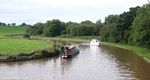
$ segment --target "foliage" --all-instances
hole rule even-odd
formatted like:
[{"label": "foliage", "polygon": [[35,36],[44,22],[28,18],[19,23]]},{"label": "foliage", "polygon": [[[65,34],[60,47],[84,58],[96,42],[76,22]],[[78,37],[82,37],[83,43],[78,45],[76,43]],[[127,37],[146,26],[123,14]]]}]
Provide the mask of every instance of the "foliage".
[{"label": "foliage", "polygon": [[149,5],[145,5],[141,8],[138,10],[137,15],[133,22],[132,28],[131,41],[134,45],[146,47],[150,48],[150,3]]},{"label": "foliage", "polygon": [[62,22],[58,20],[54,20],[50,21],[47,21],[47,22],[44,27],[44,33],[43,31],[44,35],[48,36],[53,37],[60,35],[65,29],[65,24]]},{"label": "foliage", "polygon": [[[65,23],[58,20],[53,20],[51,21],[52,20],[48,21],[44,24],[40,23],[38,23],[34,25],[29,27],[27,31],[27,33],[30,33],[32,35],[39,35],[43,34],[44,36],[53,37],[59,36],[61,35],[76,36],[82,36],[87,35],[85,36],[94,35],[99,35],[100,33],[100,29],[103,25],[100,20],[95,23],[92,22],[88,20],[84,21],[83,21],[79,24],[80,23],[71,22]],[[40,24],[42,25],[39,25]]]},{"label": "foliage", "polygon": [[34,25],[29,27],[26,32],[32,35],[41,35],[43,33],[44,25],[43,23],[38,23],[34,24]]},{"label": "foliage", "polygon": [[100,19],[95,23],[92,22],[88,20],[82,21],[81,23],[69,22],[65,23],[58,20],[52,20],[48,21],[43,25],[41,25],[37,27],[37,25],[31,26],[29,29],[29,33],[30,31],[31,35],[40,35],[42,34],[48,37],[53,37],[60,36],[62,35],[66,37],[85,36],[100,36],[102,41],[109,41],[117,43],[122,43],[135,45],[150,48],[150,33],[150,21],[150,4],[147,4],[141,7],[137,6],[138,7],[131,7],[128,12],[124,12],[118,15],[109,15],[105,18],[105,22],[103,24]]},{"label": "foliage", "polygon": [[130,8],[128,12],[125,12],[119,15],[109,15],[109,16],[105,18],[105,22],[103,27],[102,28],[100,32],[101,32],[101,36],[102,40],[114,42],[119,43],[128,43],[129,38],[131,31],[131,26],[133,21],[136,16],[136,13],[137,9],[141,8],[138,6],[134,8]]},{"label": "foliage", "polygon": [[66,23],[66,34],[72,36],[84,36],[95,35],[99,35],[100,31],[100,29],[103,25],[100,20],[96,22],[96,24],[88,20],[84,21],[83,21],[80,23],[70,22]]}]

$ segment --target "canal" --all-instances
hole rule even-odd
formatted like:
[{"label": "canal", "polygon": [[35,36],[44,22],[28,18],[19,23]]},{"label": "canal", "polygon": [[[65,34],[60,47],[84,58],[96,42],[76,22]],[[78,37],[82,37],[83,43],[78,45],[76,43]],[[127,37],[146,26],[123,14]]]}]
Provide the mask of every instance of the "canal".
[{"label": "canal", "polygon": [[0,63],[0,80],[150,80],[150,64],[134,54],[126,50],[119,48],[108,46],[93,47],[87,46],[79,46],[80,50],[80,54],[79,54],[75,56],[70,59],[62,59],[58,57],[54,58],[41,59],[37,60],[25,61],[16,62],[4,63]]}]

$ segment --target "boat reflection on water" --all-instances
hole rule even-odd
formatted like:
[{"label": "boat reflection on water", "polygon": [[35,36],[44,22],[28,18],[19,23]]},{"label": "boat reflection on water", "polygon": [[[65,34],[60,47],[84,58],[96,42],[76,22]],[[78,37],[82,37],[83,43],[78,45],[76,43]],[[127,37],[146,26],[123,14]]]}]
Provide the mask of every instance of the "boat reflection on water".
[{"label": "boat reflection on water", "polygon": [[90,46],[90,51],[92,52],[90,52],[92,56],[96,56],[98,49],[99,51],[99,46]]}]

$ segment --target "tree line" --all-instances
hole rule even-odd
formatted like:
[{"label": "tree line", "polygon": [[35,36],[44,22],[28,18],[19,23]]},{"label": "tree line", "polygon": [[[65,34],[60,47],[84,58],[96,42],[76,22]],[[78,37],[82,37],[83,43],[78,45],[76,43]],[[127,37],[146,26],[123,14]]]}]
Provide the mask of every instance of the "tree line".
[{"label": "tree line", "polygon": [[116,15],[108,15],[103,23],[99,19],[98,21],[94,23],[88,20],[83,21],[80,23],[72,22],[68,22],[66,23],[56,19],[47,21],[46,23],[37,23],[27,29],[27,33],[28,33],[32,35],[41,35],[49,37],[54,37],[62,35],[69,36],[100,36],[101,40],[106,41],[114,42],[119,43],[131,44],[133,45],[140,46],[148,48],[150,48],[150,4],[146,4],[141,7],[138,7],[140,6],[130,8],[129,11],[121,13],[122,14]]},{"label": "tree line", "polygon": [[[0,26],[16,26],[18,25],[15,23],[9,23],[7,24],[3,22],[0,22]],[[24,23],[21,24],[17,26],[29,26],[28,24]]]},{"label": "tree line", "polygon": [[100,34],[100,29],[103,25],[99,19],[96,23],[94,23],[88,20],[83,21],[80,23],[72,22],[68,22],[66,23],[61,21],[57,19],[52,19],[54,20],[50,20],[45,23],[37,23],[32,26],[30,26],[27,30],[27,32],[31,34],[32,35],[43,35],[49,37],[54,37],[62,35],[69,36],[84,36],[95,35],[99,36]]}]

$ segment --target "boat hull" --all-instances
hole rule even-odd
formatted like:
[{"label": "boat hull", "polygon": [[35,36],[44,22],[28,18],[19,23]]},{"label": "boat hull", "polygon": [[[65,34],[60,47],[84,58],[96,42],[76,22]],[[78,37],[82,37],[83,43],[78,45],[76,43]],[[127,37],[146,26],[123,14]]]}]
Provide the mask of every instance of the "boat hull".
[{"label": "boat hull", "polygon": [[96,39],[92,39],[91,43],[90,41],[90,46],[99,46],[100,45],[100,41]]},{"label": "boat hull", "polygon": [[70,52],[70,54],[60,56],[65,59],[70,58],[71,58],[76,55],[79,54],[79,50],[77,49],[75,50]]},{"label": "boat hull", "polygon": [[[66,46],[67,49],[68,47],[68,51],[66,51],[67,53],[64,52],[64,54],[60,56],[63,58],[71,58],[71,57],[76,55],[80,52],[79,51],[78,45],[73,44],[73,45]],[[65,51],[65,50],[64,49],[64,51]]]}]

